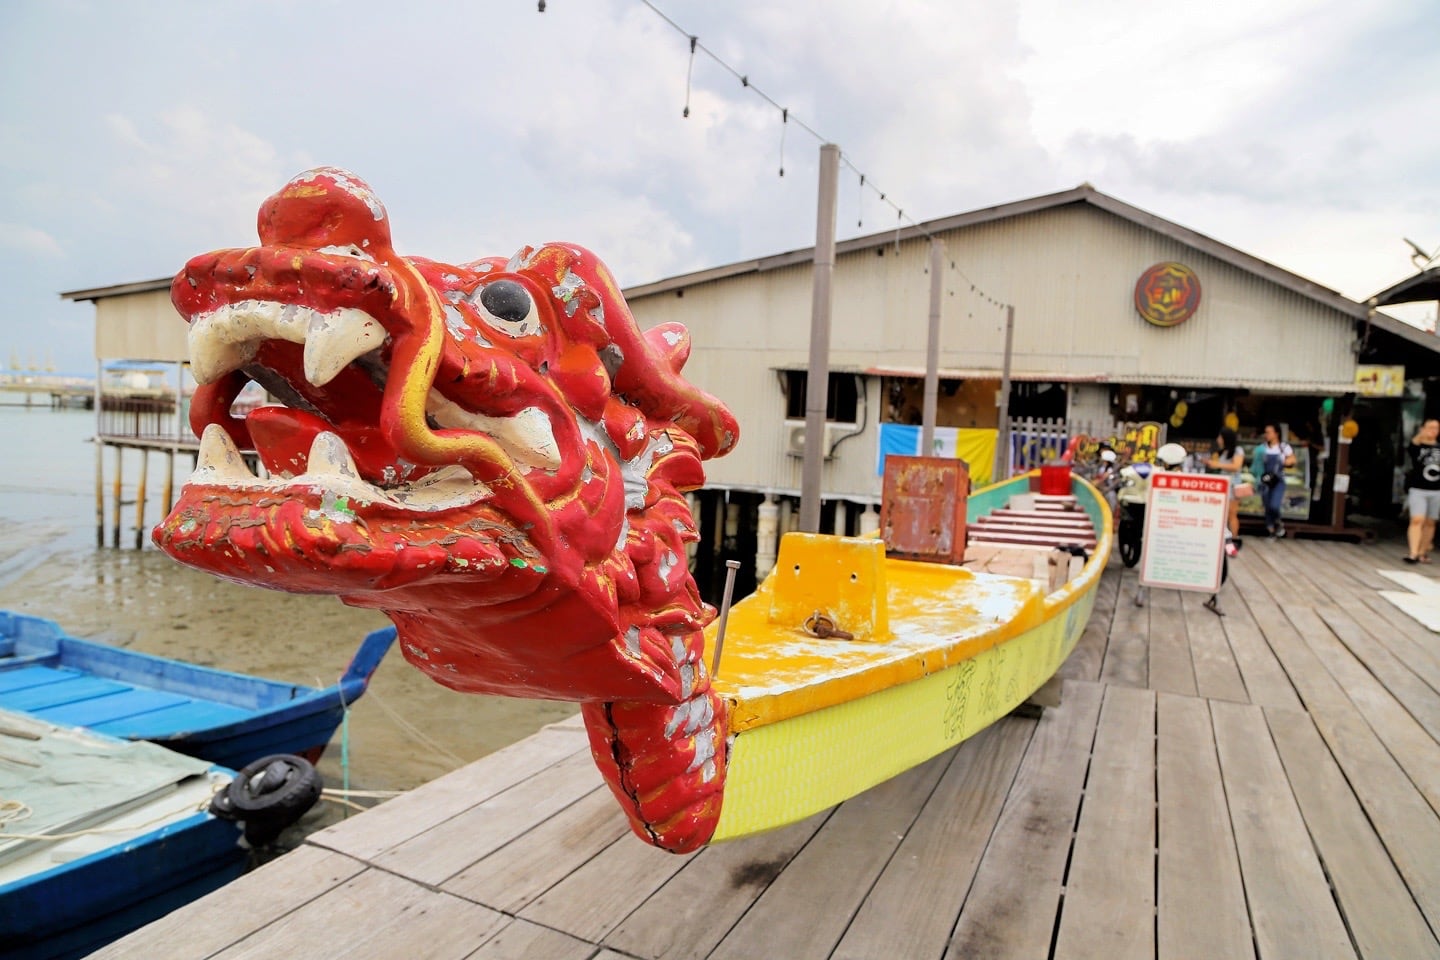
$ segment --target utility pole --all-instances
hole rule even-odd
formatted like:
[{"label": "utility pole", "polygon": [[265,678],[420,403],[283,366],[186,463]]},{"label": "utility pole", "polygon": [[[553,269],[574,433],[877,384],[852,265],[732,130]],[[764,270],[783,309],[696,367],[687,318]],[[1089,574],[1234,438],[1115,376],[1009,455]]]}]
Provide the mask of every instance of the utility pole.
[{"label": "utility pole", "polygon": [[821,477],[826,448],[826,413],[828,394],[828,368],[837,207],[837,196],[840,150],[837,144],[826,143],[820,149],[816,241],[814,253],[812,308],[806,401],[806,422],[799,525],[802,532],[819,533],[821,512]]},{"label": "utility pole", "polygon": [[940,327],[942,280],[942,267],[945,249],[943,241],[932,237],[930,247],[930,293],[925,381],[923,398],[921,456],[933,456],[935,452],[934,445],[934,436],[938,397],[938,360]]},{"label": "utility pole", "polygon": [[1010,479],[1010,435],[1009,406],[1014,318],[1014,305],[1007,305],[1002,376],[998,401],[999,425],[995,470],[998,480]]}]

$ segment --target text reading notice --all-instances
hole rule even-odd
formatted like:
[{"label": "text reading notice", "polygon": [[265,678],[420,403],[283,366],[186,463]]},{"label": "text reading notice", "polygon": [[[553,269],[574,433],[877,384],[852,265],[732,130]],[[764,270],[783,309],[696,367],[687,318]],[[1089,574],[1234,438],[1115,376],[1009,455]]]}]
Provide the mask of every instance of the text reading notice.
[{"label": "text reading notice", "polygon": [[1146,586],[1216,593],[1220,586],[1224,539],[1230,483],[1227,477],[1165,472],[1155,472],[1151,477],[1147,503],[1139,581]]}]

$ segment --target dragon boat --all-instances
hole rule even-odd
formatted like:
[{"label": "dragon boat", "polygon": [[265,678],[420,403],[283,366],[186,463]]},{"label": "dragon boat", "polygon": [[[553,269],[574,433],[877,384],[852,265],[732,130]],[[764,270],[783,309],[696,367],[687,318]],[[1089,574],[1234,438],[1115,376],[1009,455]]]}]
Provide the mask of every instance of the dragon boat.
[{"label": "dragon boat", "polygon": [[[456,265],[398,254],[392,247],[388,213],[366,183],[349,171],[326,166],[298,175],[260,206],[258,245],[195,256],[174,278],[170,298],[189,326],[190,367],[199,385],[189,408],[200,446],[196,470],[152,539],[176,560],[236,582],[330,596],[389,615],[405,660],[455,690],[579,702],[596,764],[639,838],[674,853],[775,827],[843,799],[963,739],[1023,701],[1056,670],[1083,628],[1110,545],[1108,512],[1094,488],[1078,483],[1073,512],[1089,527],[1090,559],[1066,585],[887,556],[882,540],[787,536],[767,583],[730,611],[717,684],[712,677],[717,611],[702,601],[684,558],[698,531],[684,493],[704,485],[703,461],[734,449],[740,428],[726,406],[682,377],[691,341],[679,323],[640,330],[608,268],[587,248],[559,242]],[[1020,483],[976,492],[967,508],[977,519],[1021,490]],[[253,380],[278,401],[240,417],[230,411],[235,398]],[[241,450],[256,450],[264,475],[250,472]]]}]

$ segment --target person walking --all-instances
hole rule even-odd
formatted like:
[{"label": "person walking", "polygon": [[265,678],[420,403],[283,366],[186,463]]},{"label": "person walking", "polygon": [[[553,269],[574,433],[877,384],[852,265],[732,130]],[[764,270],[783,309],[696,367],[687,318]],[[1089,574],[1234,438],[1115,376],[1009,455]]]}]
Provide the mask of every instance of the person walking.
[{"label": "person walking", "polygon": [[1243,449],[1237,444],[1236,431],[1225,426],[1216,438],[1216,450],[1207,461],[1207,467],[1227,477],[1230,483],[1230,495],[1228,503],[1228,527],[1232,538],[1239,538],[1239,504],[1236,492],[1240,472],[1244,465]]},{"label": "person walking", "polygon": [[1281,440],[1278,425],[1268,422],[1264,428],[1264,437],[1262,442],[1256,446],[1251,472],[1259,478],[1267,534],[1272,540],[1285,537],[1285,528],[1281,517],[1286,490],[1285,469],[1295,464],[1296,460],[1292,446]]},{"label": "person walking", "polygon": [[1440,516],[1440,420],[1431,418],[1424,421],[1408,446],[1410,468],[1407,478],[1407,507],[1409,514],[1407,537],[1409,552],[1404,559],[1408,564],[1429,563],[1437,521]]}]

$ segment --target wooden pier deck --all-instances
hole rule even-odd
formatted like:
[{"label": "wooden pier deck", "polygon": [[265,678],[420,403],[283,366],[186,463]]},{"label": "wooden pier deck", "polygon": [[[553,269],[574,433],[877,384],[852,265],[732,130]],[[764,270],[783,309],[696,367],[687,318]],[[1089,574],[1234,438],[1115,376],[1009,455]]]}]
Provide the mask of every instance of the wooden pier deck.
[{"label": "wooden pier deck", "polygon": [[1036,719],[1008,718],[957,748],[805,823],[682,858],[659,852],[630,837],[590,761],[579,725],[561,724],[310,838],[301,848],[95,955],[100,958],[574,958],[1105,958],[1440,958],[1440,641],[1377,594],[1394,586],[1374,570],[1401,567],[1395,546],[1252,540],[1232,567],[1219,618],[1202,608],[1200,595],[1153,590],[1148,606],[1134,606],[1135,574],[1112,562],[1085,638],[1064,667],[1064,702]]}]

